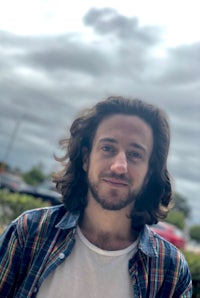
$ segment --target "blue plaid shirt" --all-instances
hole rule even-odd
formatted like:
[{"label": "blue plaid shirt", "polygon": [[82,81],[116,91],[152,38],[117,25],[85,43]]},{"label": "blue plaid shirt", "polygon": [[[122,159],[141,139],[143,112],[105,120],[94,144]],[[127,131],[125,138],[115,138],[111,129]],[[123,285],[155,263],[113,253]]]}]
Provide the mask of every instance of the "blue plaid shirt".
[{"label": "blue plaid shirt", "polygon": [[[45,278],[63,262],[65,261],[72,250],[75,243],[75,239],[74,235],[79,217],[79,213],[70,213],[66,211],[63,205],[50,207],[32,210],[25,212],[14,221],[9,226],[0,237],[0,297],[5,298],[23,298],[36,297],[38,290]],[[128,267],[133,288],[133,297],[146,297],[150,298],[157,297],[192,297],[192,287],[191,276],[185,259],[181,252],[171,244],[152,232],[150,228],[146,226],[141,233],[137,252],[129,262]],[[70,292],[74,290],[69,288],[69,295],[65,296],[70,298]]]}]

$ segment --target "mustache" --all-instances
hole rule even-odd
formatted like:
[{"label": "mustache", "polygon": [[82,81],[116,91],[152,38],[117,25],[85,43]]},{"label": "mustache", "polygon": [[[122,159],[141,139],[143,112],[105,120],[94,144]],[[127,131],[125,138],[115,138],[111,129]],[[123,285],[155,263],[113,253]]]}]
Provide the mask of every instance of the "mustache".
[{"label": "mustache", "polygon": [[130,183],[130,179],[125,175],[123,174],[119,174],[119,175],[115,173],[111,173],[107,174],[102,174],[101,173],[100,178],[109,178],[113,179],[111,178],[118,180],[122,182]]}]

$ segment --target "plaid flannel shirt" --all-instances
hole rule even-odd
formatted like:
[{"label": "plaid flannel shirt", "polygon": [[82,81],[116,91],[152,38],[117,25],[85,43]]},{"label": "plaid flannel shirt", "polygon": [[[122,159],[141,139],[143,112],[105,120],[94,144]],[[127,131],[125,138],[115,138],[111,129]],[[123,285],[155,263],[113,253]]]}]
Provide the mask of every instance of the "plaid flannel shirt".
[{"label": "plaid flannel shirt", "polygon": [[[30,298],[37,296],[37,292],[42,283],[49,273],[56,269],[64,261],[65,261],[72,250],[75,243],[75,238],[74,236],[79,217],[79,213],[70,213],[66,211],[63,205],[50,207],[32,210],[25,212],[10,224],[0,237],[0,298]],[[191,277],[187,263],[181,252],[171,244],[152,232],[150,228],[146,226],[141,233],[137,252],[129,262],[128,267],[133,288],[133,297],[146,297],[150,298],[157,297],[192,297],[192,286]],[[73,289],[68,290],[73,292]]]}]

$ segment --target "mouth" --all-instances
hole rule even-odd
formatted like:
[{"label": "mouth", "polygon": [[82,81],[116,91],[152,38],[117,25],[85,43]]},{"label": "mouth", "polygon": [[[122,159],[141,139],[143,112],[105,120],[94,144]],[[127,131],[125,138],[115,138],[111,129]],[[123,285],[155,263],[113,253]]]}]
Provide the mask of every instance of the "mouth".
[{"label": "mouth", "polygon": [[104,178],[103,181],[111,186],[116,187],[127,187],[128,185],[128,183],[122,180],[110,178]]}]

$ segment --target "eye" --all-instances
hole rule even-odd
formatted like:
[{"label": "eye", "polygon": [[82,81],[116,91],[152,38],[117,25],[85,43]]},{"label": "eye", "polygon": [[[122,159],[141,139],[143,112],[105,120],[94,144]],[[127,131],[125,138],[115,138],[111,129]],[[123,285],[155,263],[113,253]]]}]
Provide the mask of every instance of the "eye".
[{"label": "eye", "polygon": [[132,160],[138,160],[142,159],[142,154],[140,152],[136,151],[130,151],[127,153],[127,157]]},{"label": "eye", "polygon": [[107,152],[114,152],[115,150],[113,146],[109,145],[103,145],[101,148],[102,151]]}]

